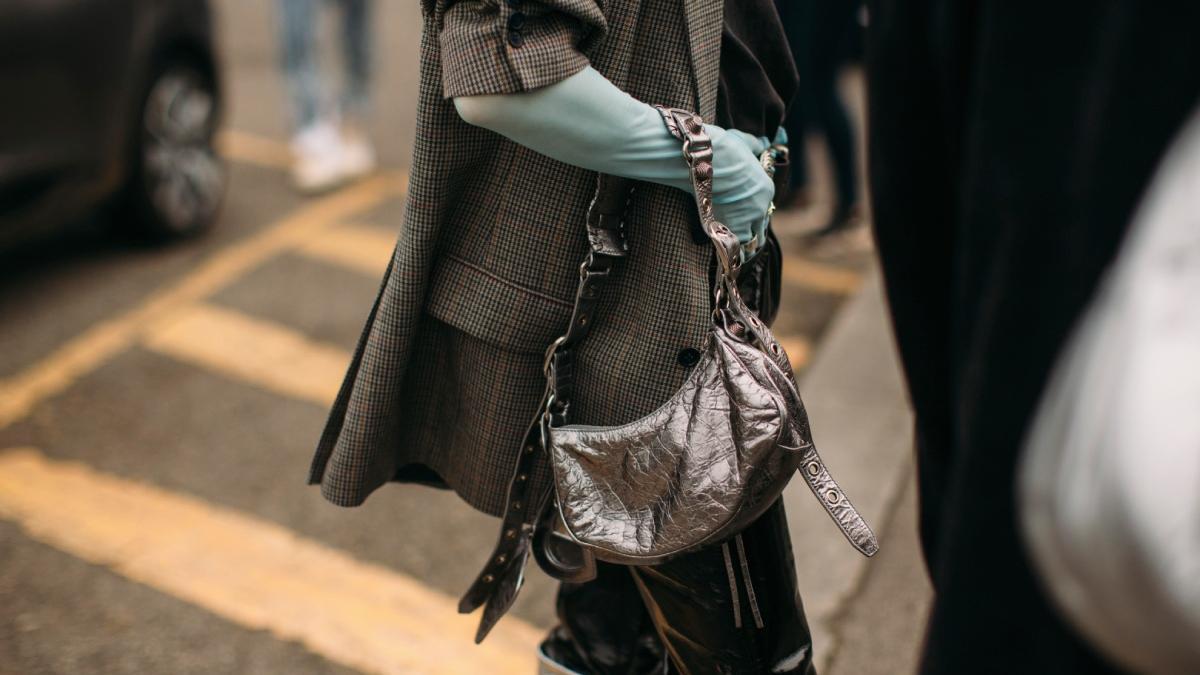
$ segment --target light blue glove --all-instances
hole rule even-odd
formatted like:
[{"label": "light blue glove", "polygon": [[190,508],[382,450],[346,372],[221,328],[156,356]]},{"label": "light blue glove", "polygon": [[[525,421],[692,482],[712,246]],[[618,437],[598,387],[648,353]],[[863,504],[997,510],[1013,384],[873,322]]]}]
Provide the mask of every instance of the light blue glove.
[{"label": "light blue glove", "polygon": [[[582,71],[550,86],[518,94],[459,97],[453,100],[459,113],[466,122],[500,133],[515,142],[561,162],[603,173],[662,184],[693,193],[689,169],[682,155],[679,141],[670,134],[657,110],[623,92],[590,66]],[[751,135],[705,124],[714,145],[713,201],[715,214],[744,243],[764,235],[767,209],[774,195],[774,181],[765,173],[751,144],[760,141]]]},{"label": "light blue glove", "polygon": [[761,156],[766,149],[774,145],[779,145],[786,146],[788,143],[788,137],[786,131],[783,127],[778,127],[773,141],[764,136],[754,136],[746,132],[734,129],[727,130],[728,133],[733,134],[746,145],[749,150],[757,157]]},{"label": "light blue glove", "polygon": [[749,133],[734,129],[730,129],[726,132],[733,135],[745,145],[755,157],[759,157],[770,145],[769,140],[764,136],[756,137]]},{"label": "light blue glove", "polygon": [[[737,138],[757,157],[761,158],[768,149],[777,146],[787,147],[788,137],[784,127],[779,126],[773,140],[765,136],[756,136],[739,130],[733,129],[726,130],[728,134]],[[770,213],[768,212],[761,227],[755,231],[756,246],[743,249],[743,261],[753,256],[765,244],[767,236],[767,229],[770,223]]]}]

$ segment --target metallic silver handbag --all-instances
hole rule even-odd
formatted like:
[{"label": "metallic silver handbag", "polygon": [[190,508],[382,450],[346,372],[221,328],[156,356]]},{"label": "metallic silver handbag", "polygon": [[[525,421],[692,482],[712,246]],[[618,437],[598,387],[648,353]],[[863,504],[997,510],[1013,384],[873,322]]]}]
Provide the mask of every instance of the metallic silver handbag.
[{"label": "metallic silver handbag", "polygon": [[[584,262],[568,331],[551,345],[546,357],[547,395],[518,462],[502,534],[491,562],[459,604],[465,613],[487,602],[477,641],[482,639],[511,603],[520,587],[523,564],[532,548],[544,570],[561,579],[585,582],[594,572],[594,559],[617,564],[647,565],[735,537],[777,500],[797,470],[855,549],[870,557],[879,549],[876,538],[827,471],[812,442],[807,418],[786,354],[768,328],[744,302],[737,285],[742,249],[735,235],[714,217],[712,206],[712,145],[699,116],[681,109],[659,108],[669,129],[681,141],[691,172],[702,228],[715,247],[717,264],[711,327],[701,357],[680,390],[650,415],[621,426],[603,427],[567,423],[575,378],[574,351],[593,323],[598,296],[615,260],[626,255],[622,218],[631,183],[602,175],[587,220],[590,252]],[[524,489],[538,451],[548,452],[554,478],[554,494],[530,497]]]}]

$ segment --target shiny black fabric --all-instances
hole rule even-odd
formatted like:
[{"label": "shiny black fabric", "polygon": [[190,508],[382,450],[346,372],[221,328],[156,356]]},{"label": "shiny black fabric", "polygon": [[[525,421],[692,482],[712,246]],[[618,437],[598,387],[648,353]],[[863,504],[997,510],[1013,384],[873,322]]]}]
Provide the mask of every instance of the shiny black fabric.
[{"label": "shiny black fabric", "polygon": [[[723,550],[719,544],[654,566],[630,567],[602,564],[598,578],[586,584],[562,584],[557,606],[561,623],[544,647],[559,662],[577,671],[595,675],[626,675],[667,672],[682,675],[746,675],[766,673],[814,675],[812,641],[795,580],[795,567],[782,502],[778,502],[742,533],[750,579],[764,627],[757,628],[738,556],[733,554],[738,589],[736,614]],[[663,647],[670,659],[663,671]],[[740,627],[735,624],[735,615],[742,617]]]},{"label": "shiny black fabric", "polygon": [[772,137],[783,122],[786,110],[799,85],[799,77],[783,26],[773,0],[727,0],[725,4],[716,121],[719,126],[738,129],[759,136]]}]

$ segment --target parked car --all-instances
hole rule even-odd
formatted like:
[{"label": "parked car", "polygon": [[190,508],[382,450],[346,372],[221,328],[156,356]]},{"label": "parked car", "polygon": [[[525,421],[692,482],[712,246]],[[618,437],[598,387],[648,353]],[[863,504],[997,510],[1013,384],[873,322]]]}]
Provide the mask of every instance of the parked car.
[{"label": "parked car", "polygon": [[3,0],[0,4],[0,184],[0,244],[110,206],[114,225],[160,241],[192,236],[213,225],[224,192],[226,169],[213,147],[221,105],[212,13],[207,0]]}]

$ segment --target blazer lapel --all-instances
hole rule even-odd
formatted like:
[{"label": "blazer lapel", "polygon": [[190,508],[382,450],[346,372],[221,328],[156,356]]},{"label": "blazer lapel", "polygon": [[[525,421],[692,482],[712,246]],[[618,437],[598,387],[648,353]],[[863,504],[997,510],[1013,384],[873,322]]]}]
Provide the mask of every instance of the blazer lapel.
[{"label": "blazer lapel", "polygon": [[689,38],[689,46],[693,70],[693,84],[696,102],[696,110],[711,123],[715,115],[716,98],[718,86],[724,3],[730,0],[680,0],[684,6]]}]

